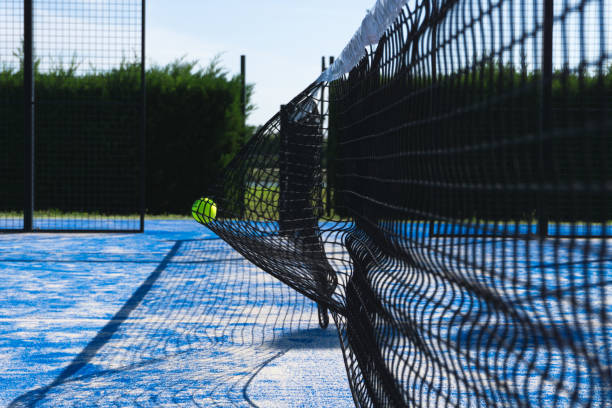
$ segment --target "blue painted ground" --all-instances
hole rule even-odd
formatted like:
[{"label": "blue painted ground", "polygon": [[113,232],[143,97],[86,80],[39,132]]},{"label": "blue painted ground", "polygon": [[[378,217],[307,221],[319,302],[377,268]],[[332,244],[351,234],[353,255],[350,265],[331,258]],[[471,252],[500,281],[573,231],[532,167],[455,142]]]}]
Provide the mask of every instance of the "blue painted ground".
[{"label": "blue painted ground", "polygon": [[[192,221],[149,221],[146,234],[0,234],[0,406],[178,406],[343,407],[352,405],[336,332],[319,330],[314,304],[248,263],[210,232]],[[488,370],[474,376],[476,386],[492,375],[502,380],[513,377],[533,406],[565,405],[573,392],[575,400],[605,407],[611,384],[594,367],[593,361],[604,367],[612,358],[609,354],[612,329],[592,316],[612,315],[612,257],[605,239],[521,241],[519,245],[503,244],[503,238],[444,238],[445,230],[436,231],[436,256],[449,270],[462,271],[470,284],[495,289],[495,294],[514,306],[523,320],[545,323],[536,334],[523,332],[522,326],[505,315],[490,312],[488,304],[463,294],[461,286],[453,285],[453,296],[412,284],[404,295],[413,300],[414,314],[435,317],[418,328],[424,339],[437,345],[440,354],[476,374],[475,360]],[[431,379],[430,388],[447,390],[449,401],[467,401],[467,388],[453,379],[427,371],[415,375]],[[488,322],[447,320],[452,316],[441,304],[464,316],[490,316]],[[412,349],[401,350],[403,367],[407,369],[419,358]],[[543,394],[552,395],[561,379],[572,388],[559,390],[560,401],[540,400]],[[602,235],[602,231],[579,226],[575,231],[560,230],[559,234]],[[412,257],[417,266],[435,253],[415,247]],[[430,226],[421,224],[401,234],[427,234]],[[486,327],[506,327],[504,339]],[[584,350],[570,349],[564,338],[581,344]],[[549,372],[545,381],[536,381],[540,372]],[[499,233],[499,229],[492,225],[486,232]],[[541,337],[551,329],[557,336]],[[401,384],[408,390],[416,383]],[[509,226],[500,233],[513,233]]]},{"label": "blue painted ground", "polygon": [[336,333],[332,328],[323,331],[318,328],[316,307],[308,300],[248,263],[206,229],[190,221],[147,221],[146,234],[0,234],[0,406],[228,406],[292,407],[297,406],[340,407],[353,406]]},{"label": "blue painted ground", "polygon": [[[68,218],[61,216],[39,217],[35,215],[33,221],[33,228],[35,231],[56,230],[71,230],[94,231],[98,230],[107,231],[139,231],[140,227],[140,220],[139,216],[114,216],[106,217],[93,215],[76,218]],[[5,230],[18,230],[23,229],[23,217],[3,217],[0,218],[0,231]]]}]

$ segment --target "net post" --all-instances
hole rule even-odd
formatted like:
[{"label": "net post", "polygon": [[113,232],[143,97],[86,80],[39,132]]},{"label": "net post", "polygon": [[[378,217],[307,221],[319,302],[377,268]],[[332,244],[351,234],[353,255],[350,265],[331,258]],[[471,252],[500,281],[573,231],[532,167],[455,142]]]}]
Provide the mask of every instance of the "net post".
[{"label": "net post", "polygon": [[243,123],[246,127],[246,55],[241,55],[241,102],[240,100],[241,106],[241,110],[243,118]]},{"label": "net post", "polygon": [[[329,150],[329,146],[325,154],[326,161],[325,174],[325,208],[324,208],[326,216],[330,216],[331,212],[331,204],[330,185],[329,181],[330,173],[330,169],[329,164],[330,158],[328,154]],[[325,85],[321,85],[320,108],[320,113],[321,131],[324,132],[324,123],[325,115],[324,111],[325,105]],[[325,56],[321,56],[321,70],[323,73],[326,69],[326,60]],[[329,145],[329,135],[326,143]]]},{"label": "net post", "polygon": [[[332,166],[332,150],[333,148],[330,142],[329,125],[329,115],[328,117],[328,128],[327,141],[326,152],[325,152],[327,161],[326,164],[326,215],[331,217],[332,213],[332,196],[331,192],[333,184],[332,178],[334,177],[334,170]],[[333,65],[334,61],[334,57],[330,55],[329,60],[329,68]],[[325,66],[325,57],[322,57],[322,68],[326,67]],[[328,98],[331,99],[331,89],[328,92]],[[331,106],[331,100],[328,103],[328,111]],[[322,118],[325,116],[322,108]],[[324,90],[326,86],[330,86],[328,85],[323,87]],[[323,125],[323,119],[322,121],[322,127]]]},{"label": "net post", "polygon": [[[547,177],[548,171],[551,145],[545,141],[546,134],[551,130],[552,112],[552,85],[553,63],[553,21],[554,13],[553,0],[544,0],[543,33],[542,62],[541,130],[540,135],[541,139],[539,145],[539,170],[540,183],[544,184],[552,181]],[[544,187],[540,189],[538,204],[538,221],[537,234],[542,239],[548,235],[548,215],[547,194]]]},{"label": "net post", "polygon": [[[246,126],[246,115],[247,97],[246,74],[246,55],[240,55],[240,67],[241,71],[240,78],[241,83],[240,98],[240,105],[242,117],[242,138],[245,143],[247,135]],[[245,203],[244,203],[246,191],[245,182],[247,176],[245,172],[242,172],[240,179],[240,185],[238,189],[238,214],[241,219],[245,219],[246,210]]]},{"label": "net post", "polygon": [[[432,29],[431,30],[431,74],[430,97],[430,104],[429,108],[430,116],[434,118],[435,102],[435,89],[437,78],[437,39],[436,32],[437,34],[437,25],[435,22],[430,24]],[[436,221],[432,216],[428,222],[429,235],[430,239],[435,235],[435,229]],[[428,8],[429,14],[429,21],[433,21],[434,12]],[[432,132],[431,136],[433,139],[433,128],[431,128]],[[436,7],[432,5],[431,7]]]},{"label": "net post", "polygon": [[280,105],[280,118],[279,141],[279,220],[279,232],[281,235],[287,233],[287,226],[286,224],[287,216],[287,156],[286,150],[287,138],[287,126],[288,122],[287,105]]},{"label": "net post", "polygon": [[34,197],[34,180],[35,128],[34,124],[35,104],[34,76],[33,39],[33,0],[24,0],[24,40],[23,47],[24,57],[23,61],[24,79],[24,126],[25,158],[24,163],[25,167],[24,182],[24,221],[23,230],[30,233],[33,229]]},{"label": "net post", "polygon": [[[325,98],[324,100],[325,94],[325,86],[323,85],[321,86],[320,103],[320,110],[321,122],[321,126],[323,129],[324,114],[324,110]],[[326,69],[326,60],[324,56],[321,59],[321,72],[324,72]]]},{"label": "net post", "polygon": [[144,232],[146,205],[146,82],[145,49],[145,24],[146,10],[145,8],[146,0],[142,0],[141,5],[141,65],[140,69],[141,91],[141,102],[140,147],[140,201],[139,205],[140,209],[140,232]]}]

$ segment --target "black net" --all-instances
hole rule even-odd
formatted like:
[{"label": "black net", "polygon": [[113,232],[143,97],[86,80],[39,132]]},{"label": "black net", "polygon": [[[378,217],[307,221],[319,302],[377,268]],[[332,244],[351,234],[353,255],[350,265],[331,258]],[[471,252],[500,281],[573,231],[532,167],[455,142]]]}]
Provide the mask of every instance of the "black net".
[{"label": "black net", "polygon": [[218,206],[215,220],[202,214],[204,223],[252,262],[331,311],[341,339],[351,386],[357,406],[494,406],[503,407],[612,406],[612,255],[608,247],[612,212],[611,133],[612,71],[610,27],[612,8],[607,1],[478,1],[410,1],[382,38],[349,73],[329,83],[314,83],[264,126],[227,168],[217,187],[205,193]]},{"label": "black net", "polygon": [[[70,0],[36,1],[32,3],[34,94],[34,230],[116,230],[139,231],[142,227],[144,183],[144,109],[143,0],[120,1],[108,0],[89,2]],[[10,1],[0,4],[0,25],[2,32],[0,43],[0,147],[4,156],[1,166],[0,229],[23,229],[24,194],[31,182],[22,175],[29,159],[24,150],[24,39],[24,1]]]}]

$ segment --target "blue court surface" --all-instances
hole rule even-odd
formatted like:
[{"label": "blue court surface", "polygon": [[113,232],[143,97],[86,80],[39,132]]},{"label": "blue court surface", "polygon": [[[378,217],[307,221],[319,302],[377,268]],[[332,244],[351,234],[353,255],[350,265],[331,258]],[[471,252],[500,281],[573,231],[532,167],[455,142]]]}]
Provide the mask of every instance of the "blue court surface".
[{"label": "blue court surface", "polygon": [[0,234],[0,406],[173,406],[346,407],[353,406],[337,334],[333,327],[323,330],[318,327],[316,305],[246,261],[212,233],[192,221],[147,221],[145,234]]}]

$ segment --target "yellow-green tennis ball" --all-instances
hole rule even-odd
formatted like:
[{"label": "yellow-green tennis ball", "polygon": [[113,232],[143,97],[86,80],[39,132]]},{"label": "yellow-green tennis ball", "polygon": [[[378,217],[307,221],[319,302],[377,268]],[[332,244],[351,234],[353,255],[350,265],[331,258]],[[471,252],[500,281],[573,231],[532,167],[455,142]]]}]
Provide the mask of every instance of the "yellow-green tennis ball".
[{"label": "yellow-green tennis ball", "polygon": [[201,222],[201,218],[198,212],[198,210],[200,207],[201,203],[201,199],[197,199],[193,204],[192,206],[192,210],[191,212],[193,217],[197,222]]},{"label": "yellow-green tennis ball", "polygon": [[213,220],[216,218],[217,208],[215,203],[211,199],[205,198],[200,198],[193,203],[192,210],[192,215],[196,221],[204,224]]}]

